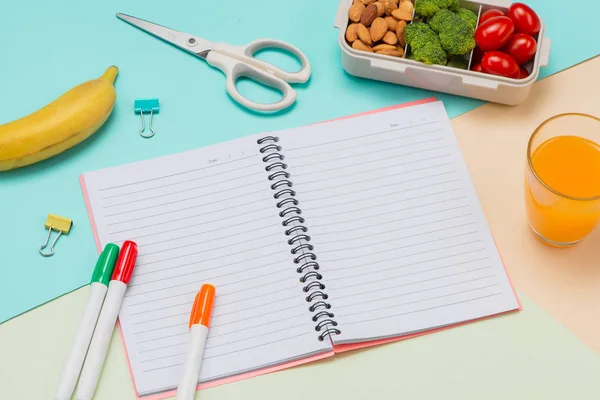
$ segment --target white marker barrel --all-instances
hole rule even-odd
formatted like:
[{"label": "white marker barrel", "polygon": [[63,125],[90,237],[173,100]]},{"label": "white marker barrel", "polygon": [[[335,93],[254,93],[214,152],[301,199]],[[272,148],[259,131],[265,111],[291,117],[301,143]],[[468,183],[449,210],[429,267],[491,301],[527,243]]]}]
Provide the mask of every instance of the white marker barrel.
[{"label": "white marker barrel", "polygon": [[99,282],[91,283],[89,297],[82,318],[79,323],[75,337],[66,363],[63,370],[57,392],[55,396],[55,400],[70,400],[81,371],[85,358],[107,291],[107,286]]},{"label": "white marker barrel", "polygon": [[196,324],[192,326],[190,333],[190,337],[184,365],[184,371],[177,389],[176,400],[193,400],[198,382],[199,378],[202,361],[205,345],[209,330],[206,326],[200,324]]},{"label": "white marker barrel", "polygon": [[104,362],[121,305],[127,286],[125,283],[117,280],[111,280],[101,313],[90,345],[81,376],[76,396],[76,400],[91,400],[95,392]]}]

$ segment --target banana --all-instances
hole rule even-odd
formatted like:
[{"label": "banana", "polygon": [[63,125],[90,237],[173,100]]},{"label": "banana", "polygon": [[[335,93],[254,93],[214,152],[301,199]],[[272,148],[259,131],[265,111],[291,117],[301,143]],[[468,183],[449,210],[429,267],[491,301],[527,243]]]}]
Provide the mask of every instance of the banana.
[{"label": "banana", "polygon": [[116,98],[116,93],[113,85],[118,73],[117,67],[111,65],[100,78],[88,81],[73,88],[51,103],[37,111],[27,116],[0,126],[0,171],[10,170],[32,164],[54,156],[80,143],[89,137],[103,125],[112,112]]}]

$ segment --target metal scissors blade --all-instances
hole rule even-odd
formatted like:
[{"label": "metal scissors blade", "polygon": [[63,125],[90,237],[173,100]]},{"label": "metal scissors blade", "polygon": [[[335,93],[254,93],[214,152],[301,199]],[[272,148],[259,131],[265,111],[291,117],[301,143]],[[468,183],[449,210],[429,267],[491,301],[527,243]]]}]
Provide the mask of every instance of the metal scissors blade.
[{"label": "metal scissors blade", "polygon": [[176,46],[183,50],[198,56],[205,59],[207,55],[213,47],[213,43],[204,39],[159,25],[145,20],[121,13],[117,13],[116,16],[120,19],[150,34]]}]

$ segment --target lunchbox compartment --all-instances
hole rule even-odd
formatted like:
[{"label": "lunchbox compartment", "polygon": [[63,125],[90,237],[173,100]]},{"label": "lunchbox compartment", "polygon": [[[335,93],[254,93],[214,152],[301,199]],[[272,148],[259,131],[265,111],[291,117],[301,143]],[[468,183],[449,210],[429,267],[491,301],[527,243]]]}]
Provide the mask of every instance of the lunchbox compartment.
[{"label": "lunchbox compartment", "polygon": [[[536,39],[538,48],[534,59],[524,66],[530,74],[527,78],[521,80],[469,71],[472,65],[474,50],[468,56],[468,69],[462,69],[439,65],[429,65],[409,59],[365,52],[353,49],[345,40],[345,34],[348,24],[348,10],[353,0],[341,0],[336,17],[335,25],[339,30],[339,44],[342,51],[342,66],[349,74],[359,77],[426,89],[510,105],[515,105],[524,101],[528,97],[532,84],[538,79],[540,67],[547,66],[548,62],[551,42],[545,35],[545,25],[541,19],[541,29]],[[477,13],[478,17],[478,25],[482,13],[492,8],[496,8],[507,11],[512,2],[508,0],[487,0],[471,1],[461,0],[461,6],[468,8]],[[405,46],[405,57],[410,51],[409,46]]]},{"label": "lunchbox compartment", "polygon": [[[480,4],[464,0],[460,0],[461,7],[468,9],[473,12],[477,15],[477,27],[479,24],[479,20],[481,16],[482,11],[482,7]],[[466,63],[466,68],[458,68],[454,66],[439,66],[448,68],[466,70],[464,71],[470,70],[472,64],[472,60],[474,52],[473,49],[471,52],[461,56],[454,56],[451,58],[462,58]],[[413,12],[413,19],[410,24],[415,23],[422,21],[420,18],[416,18],[416,12]],[[407,44],[405,47],[405,54],[404,58],[407,58],[410,53],[410,46]],[[413,0],[414,5],[418,0]]]}]

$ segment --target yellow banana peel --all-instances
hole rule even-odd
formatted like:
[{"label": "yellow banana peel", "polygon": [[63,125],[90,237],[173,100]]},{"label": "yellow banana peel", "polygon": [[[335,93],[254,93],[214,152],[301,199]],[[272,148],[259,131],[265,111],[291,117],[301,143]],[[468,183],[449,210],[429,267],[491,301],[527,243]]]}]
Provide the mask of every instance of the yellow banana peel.
[{"label": "yellow banana peel", "polygon": [[116,93],[113,85],[118,73],[117,67],[111,65],[100,78],[88,81],[73,88],[51,103],[37,111],[27,116],[0,126],[0,171],[5,171],[36,163],[56,155],[82,142],[98,130],[106,121],[112,112],[116,98]]}]

